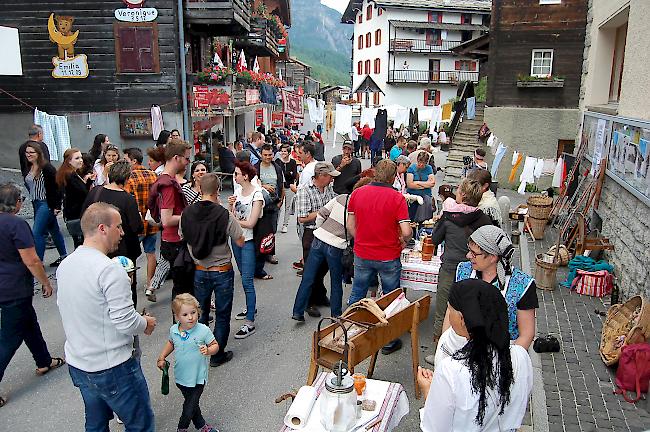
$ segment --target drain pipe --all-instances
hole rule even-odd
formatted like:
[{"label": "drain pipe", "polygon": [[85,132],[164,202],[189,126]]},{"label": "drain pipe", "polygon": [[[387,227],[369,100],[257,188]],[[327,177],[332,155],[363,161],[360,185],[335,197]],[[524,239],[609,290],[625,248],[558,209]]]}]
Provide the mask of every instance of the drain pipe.
[{"label": "drain pipe", "polygon": [[[183,114],[182,118],[183,122],[183,136],[185,141],[190,142],[190,133],[189,128],[190,126],[188,108],[187,80],[186,71],[186,64],[185,57],[186,55],[184,33],[184,17],[183,0],[177,0],[177,6],[178,24],[180,64],[181,88],[182,106]],[[192,145],[192,153],[194,153],[194,145]]]}]

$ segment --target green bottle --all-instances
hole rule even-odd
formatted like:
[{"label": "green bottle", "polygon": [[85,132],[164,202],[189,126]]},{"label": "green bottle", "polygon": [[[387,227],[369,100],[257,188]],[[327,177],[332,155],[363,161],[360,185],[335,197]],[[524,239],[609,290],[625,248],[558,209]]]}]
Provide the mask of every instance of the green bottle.
[{"label": "green bottle", "polygon": [[169,362],[167,361],[166,360],[162,371],[162,375],[161,392],[164,396],[169,394]]}]

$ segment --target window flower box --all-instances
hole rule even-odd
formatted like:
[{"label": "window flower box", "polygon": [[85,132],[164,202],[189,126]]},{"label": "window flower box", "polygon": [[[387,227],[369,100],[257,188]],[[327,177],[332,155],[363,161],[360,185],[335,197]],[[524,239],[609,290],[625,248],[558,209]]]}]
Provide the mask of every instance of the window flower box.
[{"label": "window flower box", "polygon": [[555,76],[557,77],[549,76],[544,76],[540,77],[527,75],[518,75],[516,84],[518,88],[560,88],[564,87],[564,77]]}]

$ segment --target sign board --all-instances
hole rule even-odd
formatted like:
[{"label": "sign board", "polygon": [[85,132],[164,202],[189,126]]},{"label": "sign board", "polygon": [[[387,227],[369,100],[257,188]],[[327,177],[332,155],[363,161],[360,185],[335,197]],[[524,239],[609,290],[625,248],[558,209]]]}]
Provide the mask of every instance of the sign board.
[{"label": "sign board", "polygon": [[22,69],[18,29],[4,26],[0,26],[0,57],[2,58],[2,62],[0,62],[0,75],[23,75]]},{"label": "sign board", "polygon": [[115,10],[114,14],[115,18],[119,21],[130,22],[150,22],[155,20],[158,16],[158,12],[156,8],[121,8]]},{"label": "sign board", "polygon": [[264,122],[264,109],[260,108],[255,110],[255,126],[257,127],[261,126]]},{"label": "sign board", "polygon": [[193,98],[193,107],[200,109],[209,107],[209,90],[208,86],[192,86]]},{"label": "sign board", "polygon": [[272,122],[272,126],[277,128],[283,126],[283,113],[281,112],[274,112],[271,114]]},{"label": "sign board", "polygon": [[55,67],[52,72],[52,76],[55,78],[77,78],[82,79],[88,77],[89,71],[87,62],[87,58],[85,54],[81,54],[70,59],[62,60],[57,57],[52,57],[52,62]]},{"label": "sign board", "polygon": [[245,92],[245,101],[246,105],[251,105],[255,104],[260,103],[260,93],[258,89],[246,89]]}]

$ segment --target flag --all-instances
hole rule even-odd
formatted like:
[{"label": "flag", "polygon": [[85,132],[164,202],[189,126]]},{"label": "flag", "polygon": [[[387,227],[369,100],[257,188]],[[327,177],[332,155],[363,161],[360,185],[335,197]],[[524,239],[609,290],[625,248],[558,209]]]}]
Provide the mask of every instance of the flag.
[{"label": "flag", "polygon": [[257,56],[256,56],[253,63],[252,70],[253,72],[258,73],[260,69],[258,61]]},{"label": "flag", "polygon": [[281,90],[281,92],[283,103],[283,112],[297,118],[304,118],[303,97],[295,93],[284,90]]},{"label": "flag", "polygon": [[215,51],[213,62],[214,65],[223,69],[224,65],[218,53],[216,52]]},{"label": "flag", "polygon": [[282,73],[281,69],[278,69],[278,78],[279,80],[283,80],[282,75]]},{"label": "flag", "polygon": [[239,73],[240,72],[247,69],[247,66],[245,57],[243,49],[242,49],[239,57],[236,69]]}]

